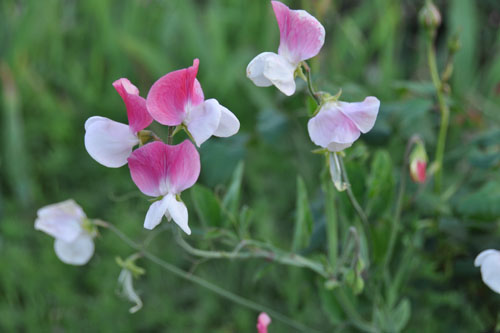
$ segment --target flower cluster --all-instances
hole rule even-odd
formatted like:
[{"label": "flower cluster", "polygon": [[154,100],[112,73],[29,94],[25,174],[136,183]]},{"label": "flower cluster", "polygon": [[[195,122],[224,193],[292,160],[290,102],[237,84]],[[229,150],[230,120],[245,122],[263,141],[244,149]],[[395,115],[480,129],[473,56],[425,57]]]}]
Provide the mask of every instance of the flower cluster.
[{"label": "flower cluster", "polygon": [[[201,84],[196,78],[200,61],[196,58],[191,67],[170,72],[156,81],[151,88],[146,99],[138,95],[139,91],[128,79],[122,78],[112,84],[125,102],[129,124],[125,125],[103,117],[90,117],[85,124],[85,146],[90,155],[98,162],[107,167],[120,167],[128,163],[132,179],[142,193],[155,199],[148,210],[144,223],[145,228],[152,229],[159,224],[164,216],[173,221],[187,234],[191,233],[188,223],[188,211],[180,197],[182,191],[194,185],[200,173],[200,157],[194,145],[188,139],[177,145],[165,144],[156,135],[144,130],[155,120],[161,124],[176,127],[176,131],[185,130],[198,147],[212,136],[227,137],[238,133],[240,123],[233,113],[213,99],[205,100]],[[151,139],[158,141],[147,143]],[[133,150],[138,144],[139,148]]]}]

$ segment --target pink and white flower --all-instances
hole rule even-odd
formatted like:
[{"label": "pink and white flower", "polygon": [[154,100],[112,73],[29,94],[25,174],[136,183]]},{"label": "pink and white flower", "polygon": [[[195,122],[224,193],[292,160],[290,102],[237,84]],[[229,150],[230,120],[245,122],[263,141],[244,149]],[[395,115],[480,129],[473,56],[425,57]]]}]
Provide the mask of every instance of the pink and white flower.
[{"label": "pink and white flower", "polygon": [[500,251],[489,249],[481,252],[475,259],[474,264],[476,267],[480,267],[482,279],[485,284],[496,293],[500,293]]},{"label": "pink and white flower", "polygon": [[151,88],[148,94],[146,103],[149,112],[155,120],[164,125],[173,126],[184,125],[193,138],[198,147],[213,135],[220,137],[228,137],[237,133],[240,127],[240,123],[234,114],[226,108],[218,103],[217,99],[211,99],[205,100],[202,88],[196,77],[199,65],[199,60],[195,59],[192,66],[169,73],[157,80]]},{"label": "pink and white flower", "polygon": [[81,207],[71,199],[62,202],[46,206],[38,210],[35,222],[35,229],[40,230],[55,238],[54,248],[57,256],[63,263],[74,265],[84,265],[89,261],[94,252],[93,234],[84,227],[84,222],[87,218]]},{"label": "pink and white flower", "polygon": [[310,119],[308,123],[308,130],[311,140],[317,145],[325,148],[333,152],[341,151],[349,147],[360,137],[361,133],[366,133],[372,129],[375,123],[379,109],[380,101],[375,97],[369,96],[363,102],[351,103],[336,101],[326,102],[321,108],[317,115]]},{"label": "pink and white flower", "polygon": [[88,119],[85,124],[85,146],[88,152],[96,161],[105,166],[115,168],[120,167],[126,164],[128,158],[132,152],[133,147],[139,144],[138,132],[142,130],[151,124],[153,120],[147,111],[145,99],[139,95],[139,91],[127,78],[121,78],[113,83],[113,85],[122,98],[126,106],[129,125],[111,120],[105,117],[95,116]]},{"label": "pink and white flower", "polygon": [[163,215],[169,220],[173,219],[176,224],[187,234],[191,233],[188,223],[188,212],[186,206],[178,197],[182,191],[192,186],[197,181],[200,171],[200,157],[195,147],[188,139],[177,145],[168,145],[158,141],[147,144],[134,151],[128,159],[131,176],[134,182],[143,193],[149,196],[159,198],[150,207],[145,217],[144,227],[151,230],[161,222]]},{"label": "pink and white flower", "polygon": [[263,312],[259,314],[257,323],[257,327],[258,333],[267,333],[268,331],[268,326],[271,322],[271,318],[269,317],[267,313]]},{"label": "pink and white flower", "polygon": [[288,96],[292,95],[295,91],[296,87],[295,82],[295,72],[301,61],[309,59],[317,55],[324,44],[325,36],[325,29],[317,19],[304,10],[292,10],[282,3],[277,1],[272,1],[273,9],[279,26],[280,34],[280,42],[278,53],[266,52],[260,54],[251,61],[247,68],[247,75],[258,87],[266,87],[274,85],[282,92]]}]

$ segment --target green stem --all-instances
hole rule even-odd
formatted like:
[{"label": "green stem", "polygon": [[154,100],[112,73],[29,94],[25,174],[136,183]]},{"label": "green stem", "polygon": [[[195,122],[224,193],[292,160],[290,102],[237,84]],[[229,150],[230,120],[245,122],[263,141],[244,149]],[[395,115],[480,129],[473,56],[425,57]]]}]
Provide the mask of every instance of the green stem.
[{"label": "green stem", "polygon": [[427,38],[427,52],[429,69],[433,84],[435,86],[441,118],[438,140],[435,156],[435,160],[437,167],[435,175],[435,191],[440,194],[442,186],[442,175],[444,154],[447,134],[447,130],[449,125],[449,114],[450,112],[447,104],[446,104],[443,87],[443,83],[439,75],[436,58],[436,52],[433,43],[433,38],[429,35]]},{"label": "green stem", "polygon": [[[244,240],[238,245],[237,250],[231,252],[219,251],[210,251],[198,249],[193,247],[183,239],[179,231],[174,231],[175,238],[178,244],[189,253],[195,256],[210,259],[243,259],[262,258],[282,264],[296,267],[307,268],[317,273],[325,278],[328,278],[328,274],[322,264],[316,262],[296,254],[283,251],[278,249],[268,250],[263,250],[258,242],[250,240]],[[250,252],[239,252],[243,247],[247,247]]]},{"label": "green stem", "polygon": [[321,100],[320,98],[314,90],[312,84],[311,74],[311,70],[308,64],[304,61],[303,60],[302,64],[307,74],[306,81],[308,89],[308,91],[311,96],[316,102],[319,106],[321,104]]},{"label": "green stem", "polygon": [[369,323],[364,321],[364,320],[353,305],[345,293],[343,289],[339,288],[335,293],[337,300],[338,300],[350,321],[354,326],[360,330],[365,332],[376,333],[379,331]]},{"label": "green stem", "polygon": [[101,220],[94,220],[95,224],[108,229],[114,233],[129,246],[138,251],[146,258],[173,274],[179,277],[208,289],[222,297],[226,298],[237,304],[259,312],[263,311],[268,313],[272,317],[300,331],[309,332],[318,332],[278,312],[235,294],[205,280],[197,276],[184,271],[160,258],[146,250],[143,246],[133,241],[120,230],[112,224]]},{"label": "green stem", "polygon": [[368,219],[361,206],[355,197],[353,191],[352,193],[352,189],[345,166],[342,157],[339,153],[338,157],[341,170],[344,180],[347,185],[346,191],[349,199],[357,214],[363,223],[363,224],[367,230],[369,228],[369,224]]}]

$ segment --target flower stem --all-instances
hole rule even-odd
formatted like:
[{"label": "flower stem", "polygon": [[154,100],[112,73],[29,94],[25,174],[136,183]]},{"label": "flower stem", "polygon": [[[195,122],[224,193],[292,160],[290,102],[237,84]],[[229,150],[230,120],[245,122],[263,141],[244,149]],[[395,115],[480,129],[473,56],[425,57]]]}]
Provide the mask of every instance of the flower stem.
[{"label": "flower stem", "polygon": [[303,61],[302,64],[305,70],[307,75],[306,77],[306,81],[308,89],[308,91],[311,96],[316,102],[319,106],[321,104],[321,100],[317,93],[314,90],[312,84],[311,74],[311,70],[307,62]]},{"label": "flower stem", "polygon": [[141,245],[135,242],[123,233],[122,231],[112,224],[101,220],[94,220],[95,224],[108,229],[114,233],[129,246],[138,251],[146,258],[173,274],[179,277],[199,285],[219,295],[220,296],[228,299],[235,303],[247,308],[260,312],[267,312],[274,320],[274,318],[300,331],[307,332],[318,332],[282,314],[264,306],[235,294],[205,280],[195,275],[193,275],[180,269],[174,265],[167,262],[158,257],[147,250]]},{"label": "flower stem", "polygon": [[442,186],[442,175],[444,154],[447,134],[447,130],[449,125],[449,114],[450,112],[447,104],[446,104],[443,87],[443,82],[439,75],[436,58],[436,52],[433,43],[433,39],[431,35],[427,35],[427,52],[428,62],[431,78],[436,90],[441,119],[438,139],[435,156],[435,161],[437,168],[435,175],[435,192],[440,193]]}]

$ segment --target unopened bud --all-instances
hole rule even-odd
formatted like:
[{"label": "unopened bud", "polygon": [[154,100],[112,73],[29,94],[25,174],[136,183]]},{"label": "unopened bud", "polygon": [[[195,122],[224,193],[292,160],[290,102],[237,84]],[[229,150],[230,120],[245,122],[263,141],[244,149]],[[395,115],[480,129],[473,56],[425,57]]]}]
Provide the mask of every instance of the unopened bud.
[{"label": "unopened bud", "polygon": [[410,174],[413,181],[419,183],[423,183],[426,181],[427,165],[428,159],[423,141],[418,140],[410,156]]},{"label": "unopened bud", "polygon": [[426,3],[419,13],[420,24],[427,29],[433,31],[438,28],[441,23],[441,15],[437,7],[433,3],[432,1],[426,1]]}]

